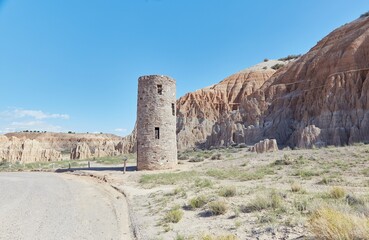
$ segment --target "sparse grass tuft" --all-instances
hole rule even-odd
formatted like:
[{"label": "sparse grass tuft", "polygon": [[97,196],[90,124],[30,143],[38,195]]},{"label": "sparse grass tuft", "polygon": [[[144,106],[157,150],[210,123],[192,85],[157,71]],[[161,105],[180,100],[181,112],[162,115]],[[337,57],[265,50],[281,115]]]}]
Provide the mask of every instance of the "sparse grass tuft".
[{"label": "sparse grass tuft", "polygon": [[183,212],[178,206],[174,207],[174,208],[167,212],[163,219],[165,223],[178,223],[182,218],[184,213]]},{"label": "sparse grass tuft", "polygon": [[215,153],[217,154],[213,154],[211,157],[211,160],[221,160],[222,158],[222,154],[220,153]]},{"label": "sparse grass tuft", "polygon": [[204,206],[208,203],[209,200],[208,199],[205,195],[201,195],[199,196],[198,196],[189,200],[189,203],[188,203],[192,210],[193,209],[200,208]]},{"label": "sparse grass tuft", "polygon": [[311,216],[308,222],[311,232],[315,235],[317,239],[330,240],[338,239],[343,240],[369,239],[369,220],[366,218],[340,212],[336,210],[329,208],[322,208],[315,211]]},{"label": "sparse grass tuft", "polygon": [[199,157],[195,156],[196,157],[191,157],[189,160],[189,162],[203,162],[204,160],[204,158],[203,157]]},{"label": "sparse grass tuft", "polygon": [[226,197],[232,197],[236,195],[237,194],[237,190],[236,187],[232,186],[228,186],[226,187],[222,187],[219,192],[219,196]]},{"label": "sparse grass tuft", "polygon": [[341,198],[345,197],[346,194],[344,189],[341,187],[336,186],[334,187],[330,190],[330,194],[329,194],[331,198],[337,199],[341,199]]},{"label": "sparse grass tuft", "polygon": [[212,181],[209,179],[198,178],[194,180],[196,181],[195,182],[194,185],[199,188],[212,188],[213,186],[213,181]]},{"label": "sparse grass tuft", "polygon": [[209,210],[210,211],[212,215],[222,215],[226,213],[228,209],[228,207],[226,203],[222,201],[213,201],[208,204]]},{"label": "sparse grass tuft", "polygon": [[302,187],[299,183],[295,182],[291,185],[291,191],[294,192],[300,192],[302,189]]},{"label": "sparse grass tuft", "polygon": [[275,210],[283,207],[283,200],[280,194],[275,191],[272,191],[272,192],[266,195],[258,195],[247,205],[241,206],[241,211],[245,213],[264,210],[265,209],[273,209]]}]

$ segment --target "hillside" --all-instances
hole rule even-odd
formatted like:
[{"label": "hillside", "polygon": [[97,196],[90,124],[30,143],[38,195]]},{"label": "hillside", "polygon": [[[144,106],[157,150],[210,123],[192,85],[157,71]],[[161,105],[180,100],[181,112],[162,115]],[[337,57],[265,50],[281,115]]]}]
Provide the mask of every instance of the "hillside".
[{"label": "hillside", "polygon": [[367,96],[369,92],[369,17],[363,17],[337,29],[324,38],[306,54],[276,71],[266,68],[254,67],[231,76],[211,87],[202,89],[185,95],[177,101],[178,121],[177,125],[178,143],[180,149],[191,147],[206,147],[228,145],[241,143],[252,144],[266,138],[275,138],[280,146],[303,147],[334,145],[346,145],[356,142],[369,141],[369,100]]}]

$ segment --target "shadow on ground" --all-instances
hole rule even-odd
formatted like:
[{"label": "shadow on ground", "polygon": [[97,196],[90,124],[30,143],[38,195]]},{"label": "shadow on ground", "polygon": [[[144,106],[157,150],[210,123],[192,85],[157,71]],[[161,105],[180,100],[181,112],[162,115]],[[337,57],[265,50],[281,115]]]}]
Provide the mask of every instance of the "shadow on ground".
[{"label": "shadow on ground", "polygon": [[[119,171],[123,172],[124,168],[122,167],[89,167],[91,168],[85,167],[87,168],[68,168],[58,169],[54,171],[57,173],[69,172],[80,171]],[[135,166],[127,166],[126,169],[127,172],[132,171],[136,171],[137,169],[137,167]]]}]

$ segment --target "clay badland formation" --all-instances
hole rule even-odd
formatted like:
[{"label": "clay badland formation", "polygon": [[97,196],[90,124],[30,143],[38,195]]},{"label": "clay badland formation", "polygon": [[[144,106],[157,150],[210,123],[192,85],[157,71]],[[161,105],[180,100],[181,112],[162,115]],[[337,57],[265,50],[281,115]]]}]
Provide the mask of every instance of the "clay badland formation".
[{"label": "clay badland formation", "polygon": [[12,162],[23,162],[23,163],[39,161],[55,161],[65,159],[83,159],[95,157],[116,156],[128,151],[131,147],[125,144],[130,141],[125,141],[120,137],[110,134],[78,134],[56,133],[10,133],[0,137],[0,160],[6,160]]},{"label": "clay badland formation", "polygon": [[[276,61],[270,60],[239,72],[214,85],[185,95],[177,100],[177,144],[179,151],[195,147],[206,148],[239,144],[254,144],[265,139],[276,139],[279,146],[306,148],[314,146],[343,145],[369,141],[369,101],[368,97],[369,87],[369,17],[362,17],[337,29],[324,38],[306,54],[296,59]],[[43,134],[38,137],[19,134],[8,134],[8,139],[2,137],[0,145],[0,159],[23,161],[25,159],[41,160],[60,159],[59,153],[66,151],[74,158],[120,154],[124,152],[134,152],[136,148],[136,127],[132,134],[123,139],[110,135],[96,136]],[[37,151],[27,151],[29,145],[37,147]],[[27,158],[27,154],[38,157]],[[17,139],[11,138],[16,135]]]},{"label": "clay badland formation", "polygon": [[218,84],[186,95],[177,101],[178,113],[177,129],[180,149],[199,146],[208,147],[243,143],[252,144],[264,139],[272,138],[276,139],[279,145],[304,148],[316,145],[320,146],[329,145],[345,145],[357,142],[369,142],[369,17],[363,17],[336,30],[323,39],[306,54],[275,72],[264,64],[240,72],[227,78]]}]

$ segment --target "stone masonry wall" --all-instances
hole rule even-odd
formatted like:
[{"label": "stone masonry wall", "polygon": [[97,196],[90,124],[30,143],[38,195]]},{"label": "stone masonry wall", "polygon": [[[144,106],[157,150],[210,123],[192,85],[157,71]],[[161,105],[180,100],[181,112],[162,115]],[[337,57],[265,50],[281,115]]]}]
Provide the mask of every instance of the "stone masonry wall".
[{"label": "stone masonry wall", "polygon": [[143,76],[138,79],[138,95],[137,118],[137,166],[138,170],[154,170],[174,168],[177,164],[177,152],[176,129],[176,115],[175,111],[176,107],[176,85],[175,80],[166,76],[154,75]]}]

